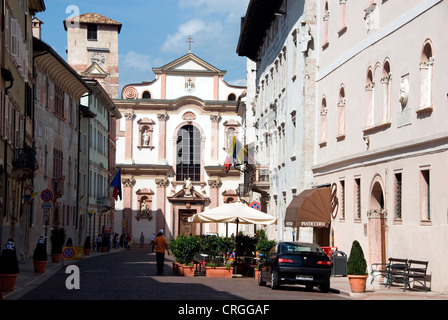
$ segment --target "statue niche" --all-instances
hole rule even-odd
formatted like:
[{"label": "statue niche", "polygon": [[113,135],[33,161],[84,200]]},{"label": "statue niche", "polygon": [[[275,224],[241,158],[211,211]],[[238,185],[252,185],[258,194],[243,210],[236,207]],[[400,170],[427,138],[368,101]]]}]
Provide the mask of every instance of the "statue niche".
[{"label": "statue niche", "polygon": [[139,126],[139,142],[138,149],[143,149],[148,148],[151,150],[155,148],[153,144],[153,134],[155,122],[153,120],[146,118],[136,121]]},{"label": "statue niche", "polygon": [[139,190],[136,193],[138,197],[138,201],[139,207],[136,216],[136,218],[139,222],[140,219],[146,219],[150,221],[153,219],[151,207],[152,205],[152,196],[154,195],[154,191],[144,188]]}]

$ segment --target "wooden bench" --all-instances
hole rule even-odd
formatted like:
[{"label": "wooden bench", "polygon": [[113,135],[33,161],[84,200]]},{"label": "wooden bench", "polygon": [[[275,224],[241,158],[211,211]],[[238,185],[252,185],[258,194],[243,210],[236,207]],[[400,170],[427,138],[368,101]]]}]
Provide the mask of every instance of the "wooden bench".
[{"label": "wooden bench", "polygon": [[372,275],[371,284],[372,284],[376,276],[385,276],[386,280],[385,286],[390,286],[394,281],[399,279],[403,280],[404,276],[404,272],[407,266],[408,261],[407,259],[393,258],[389,258],[387,263],[373,263],[371,266],[371,277]]},{"label": "wooden bench", "polygon": [[405,286],[404,291],[406,290],[406,287],[409,287],[411,290],[410,283],[414,282],[418,282],[422,285],[425,290],[425,292],[429,290],[428,289],[426,282],[427,278],[427,273],[428,261],[410,260],[408,262],[408,266],[405,271],[404,278],[404,282]]}]

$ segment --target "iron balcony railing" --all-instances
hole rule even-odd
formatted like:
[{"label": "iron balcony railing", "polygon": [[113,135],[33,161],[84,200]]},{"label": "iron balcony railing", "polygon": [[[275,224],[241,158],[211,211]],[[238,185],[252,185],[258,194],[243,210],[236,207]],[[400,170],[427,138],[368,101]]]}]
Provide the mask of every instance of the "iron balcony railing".
[{"label": "iron balcony railing", "polygon": [[15,168],[19,168],[23,169],[25,168],[30,169],[33,171],[37,170],[38,166],[38,164],[36,156],[36,151],[33,149],[29,147],[24,147],[26,148],[16,149],[15,151],[13,161],[13,167]]}]

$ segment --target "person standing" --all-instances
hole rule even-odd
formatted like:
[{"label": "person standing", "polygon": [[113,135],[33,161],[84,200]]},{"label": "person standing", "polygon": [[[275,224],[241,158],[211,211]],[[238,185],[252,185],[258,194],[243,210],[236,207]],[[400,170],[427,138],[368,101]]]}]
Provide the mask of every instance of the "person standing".
[{"label": "person standing", "polygon": [[143,232],[141,232],[140,239],[140,248],[143,248],[144,242],[144,237],[145,239]]},{"label": "person standing", "polygon": [[163,234],[163,230],[161,228],[158,233],[157,237],[155,237],[153,245],[153,252],[155,247],[156,254],[157,268],[157,274],[162,276],[164,267],[165,251],[170,255],[170,251],[167,243],[167,239],[165,238]]},{"label": "person standing", "polygon": [[153,232],[151,239],[151,244],[152,252],[154,252],[154,245],[155,235]]}]

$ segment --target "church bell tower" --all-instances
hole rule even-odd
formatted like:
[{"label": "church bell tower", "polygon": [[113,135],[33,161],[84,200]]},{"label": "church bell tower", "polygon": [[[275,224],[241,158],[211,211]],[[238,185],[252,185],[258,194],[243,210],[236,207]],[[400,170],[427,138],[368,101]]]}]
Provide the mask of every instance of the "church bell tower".
[{"label": "church bell tower", "polygon": [[67,35],[68,64],[79,74],[83,77],[97,80],[113,99],[119,98],[119,76],[118,53],[118,35],[121,30],[122,24],[97,13],[87,13],[74,17],[70,18],[64,21],[64,25]]}]

